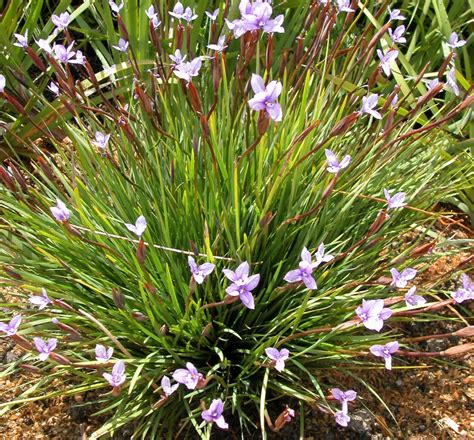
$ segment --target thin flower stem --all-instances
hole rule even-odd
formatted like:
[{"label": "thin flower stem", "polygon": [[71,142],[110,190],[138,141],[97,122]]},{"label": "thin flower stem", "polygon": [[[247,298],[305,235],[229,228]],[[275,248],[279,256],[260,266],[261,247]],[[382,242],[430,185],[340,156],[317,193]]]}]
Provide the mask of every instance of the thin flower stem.
[{"label": "thin flower stem", "polygon": [[[129,238],[118,235],[100,231],[96,231],[76,225],[70,225],[77,229],[110,238],[119,239],[139,244],[139,240]],[[144,246],[150,246],[164,251],[173,252],[193,256],[197,255],[203,257],[207,257],[207,254],[200,253],[196,254],[193,252],[159,245],[151,244],[144,242]],[[236,260],[232,258],[219,256],[213,256],[213,258],[219,260],[235,262]]]}]

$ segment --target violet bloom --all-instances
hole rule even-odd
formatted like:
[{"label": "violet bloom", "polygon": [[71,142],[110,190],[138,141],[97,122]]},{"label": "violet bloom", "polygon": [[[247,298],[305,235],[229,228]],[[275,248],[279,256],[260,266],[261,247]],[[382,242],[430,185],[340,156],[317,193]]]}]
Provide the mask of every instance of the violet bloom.
[{"label": "violet bloom", "polygon": [[383,52],[379,49],[377,49],[377,54],[380,60],[380,64],[381,66],[383,71],[387,77],[391,76],[391,70],[390,63],[395,61],[395,60],[398,56],[398,51],[394,49],[389,50],[384,56]]},{"label": "violet bloom", "polygon": [[153,27],[155,30],[160,26],[161,22],[159,19],[157,14],[153,5],[151,5],[146,11],[146,15],[147,15],[151,22]]},{"label": "violet bloom", "polygon": [[42,288],[42,294],[40,295],[36,295],[32,296],[29,298],[29,302],[34,305],[38,306],[38,310],[42,310],[48,306],[51,302],[50,298],[48,297],[47,292],[45,288]]},{"label": "violet bloom", "polygon": [[283,33],[284,29],[281,27],[284,18],[282,14],[271,20],[272,8],[269,2],[265,1],[258,1],[250,4],[248,1],[242,0],[239,7],[242,17],[243,24],[246,31],[251,31],[261,29],[267,33],[275,33],[273,32]]},{"label": "violet bloom", "polygon": [[56,349],[57,345],[57,339],[55,338],[50,338],[47,342],[41,338],[37,337],[34,337],[33,340],[35,346],[39,354],[39,356],[38,356],[41,361],[45,361],[54,350]]},{"label": "violet bloom", "polygon": [[76,52],[72,50],[74,43],[73,41],[68,47],[58,44],[54,44],[53,49],[56,59],[61,62],[65,64],[84,64],[84,57],[80,51]]},{"label": "violet bloom", "polygon": [[340,12],[354,12],[355,10],[350,8],[351,2],[351,0],[337,0],[337,5],[339,13]]},{"label": "violet bloom", "polygon": [[219,8],[213,11],[215,12],[210,13],[212,12],[205,11],[205,13],[210,20],[212,21],[216,21],[217,17],[219,13]]},{"label": "violet bloom", "polygon": [[347,427],[349,422],[350,422],[350,418],[347,413],[346,413],[343,411],[337,411],[335,414],[335,419],[336,423],[340,425],[340,426]]},{"label": "violet bloom", "polygon": [[70,219],[71,213],[69,209],[66,206],[60,199],[56,199],[57,204],[53,207],[49,207],[53,215],[57,221],[62,222],[66,222]]},{"label": "violet bloom", "polygon": [[24,35],[16,33],[14,35],[17,40],[17,42],[13,45],[25,49],[28,47],[28,30],[26,30]]},{"label": "violet bloom", "polygon": [[404,269],[400,274],[397,269],[393,268],[390,271],[392,275],[393,281],[392,279],[391,285],[394,285],[399,288],[403,288],[407,286],[408,282],[408,281],[413,280],[416,276],[417,272],[415,269],[409,268]]},{"label": "violet bloom", "polygon": [[165,396],[168,397],[174,393],[177,389],[179,387],[179,383],[172,385],[171,384],[170,380],[167,376],[163,376],[161,383],[162,390]]},{"label": "violet bloom", "polygon": [[173,11],[169,11],[169,14],[173,17],[178,19],[179,20],[183,18],[184,8],[184,7],[181,2],[178,1],[175,5],[173,9]]},{"label": "violet bloom", "polygon": [[393,32],[391,28],[388,29],[389,36],[393,43],[400,43],[398,44],[406,43],[406,39],[403,35],[405,31],[405,27],[406,26],[403,25],[396,27],[394,31]]},{"label": "violet bloom", "polygon": [[463,286],[459,288],[454,292],[452,293],[452,297],[456,303],[461,303],[466,300],[470,300],[474,299],[474,283],[467,274],[462,274],[461,278]]},{"label": "violet bloom", "polygon": [[37,41],[36,42],[39,48],[45,51],[46,53],[51,54],[53,50],[50,44],[47,40],[43,39],[40,39]]},{"label": "violet bloom", "polygon": [[399,9],[397,9],[391,10],[389,6],[388,10],[389,14],[389,21],[399,20],[401,21],[406,19],[406,17],[402,15],[401,14]]},{"label": "violet bloom", "polygon": [[466,41],[464,40],[459,40],[459,37],[457,33],[456,32],[452,32],[447,43],[449,47],[453,48],[453,49],[464,46],[466,43]]},{"label": "violet bloom", "polygon": [[118,15],[123,7],[124,5],[124,1],[123,1],[119,4],[118,4],[111,0],[109,0],[109,6],[113,13]]},{"label": "violet bloom", "polygon": [[96,360],[100,362],[106,362],[110,360],[113,354],[113,348],[111,347],[108,348],[102,345],[98,344],[97,344],[95,348],[95,350]]},{"label": "violet bloom", "polygon": [[15,336],[17,332],[22,320],[22,314],[18,314],[13,316],[9,323],[0,322],[0,331],[4,332],[4,333],[9,336]]},{"label": "violet bloom", "polygon": [[58,15],[52,15],[51,20],[56,27],[56,31],[60,31],[66,29],[70,23],[70,14],[66,12],[65,12]]},{"label": "violet bloom", "polygon": [[313,290],[317,290],[317,285],[315,280],[312,275],[313,269],[317,267],[320,263],[318,261],[314,262],[312,260],[311,254],[305,246],[301,253],[301,260],[299,264],[299,269],[291,270],[285,275],[284,280],[290,283],[300,282],[302,281],[308,289]]},{"label": "violet bloom", "polygon": [[120,360],[113,366],[111,374],[105,372],[101,375],[108,381],[108,383],[114,388],[120,387],[126,380],[125,371],[125,365],[124,361]]},{"label": "violet bloom", "polygon": [[266,347],[265,352],[268,357],[268,358],[272,360],[276,370],[280,372],[284,370],[285,366],[285,362],[289,357],[290,353],[288,349],[283,349],[279,350],[275,348],[267,348]]},{"label": "violet bloom", "polygon": [[95,134],[95,141],[98,147],[102,148],[100,149],[105,149],[109,141],[111,134],[106,134],[99,131],[98,130]]},{"label": "violet bloom", "polygon": [[326,160],[327,164],[328,165],[327,170],[329,173],[338,174],[341,170],[345,168],[350,164],[351,160],[351,156],[349,155],[344,156],[340,163],[336,156],[331,150],[327,149],[325,149]]},{"label": "violet bloom", "polygon": [[356,313],[362,321],[364,326],[368,329],[377,331],[378,332],[381,330],[384,324],[384,320],[388,319],[392,315],[392,311],[388,308],[384,308],[384,301],[380,299],[381,300],[362,300],[362,306],[360,306],[356,309]]},{"label": "violet bloom", "polygon": [[129,42],[122,38],[120,38],[117,46],[113,45],[112,47],[117,50],[124,53],[127,52],[129,44]]},{"label": "violet bloom", "polygon": [[230,296],[238,296],[246,308],[255,309],[254,299],[251,291],[256,288],[260,280],[260,275],[256,274],[249,276],[249,266],[248,262],[242,262],[237,268],[235,272],[228,269],[223,270],[224,276],[233,282],[226,289],[226,293]]},{"label": "violet bloom", "polygon": [[362,107],[360,111],[361,115],[365,113],[370,115],[377,119],[382,119],[381,115],[378,111],[374,110],[378,103],[379,95],[377,94],[370,94],[370,95],[366,97],[362,97]]},{"label": "violet bloom", "polygon": [[459,96],[460,92],[459,86],[458,86],[456,78],[455,68],[453,66],[448,72],[446,77],[446,81],[448,89],[452,91],[456,96]]},{"label": "violet bloom", "polygon": [[174,65],[173,66],[175,67],[181,63],[185,60],[187,56],[185,54],[184,56],[182,55],[180,50],[178,49],[176,49],[174,53],[174,55],[169,55],[170,59],[174,62]]},{"label": "violet bloom", "polygon": [[206,422],[211,423],[216,423],[217,426],[222,429],[228,429],[228,424],[226,423],[222,414],[224,410],[224,405],[221,399],[214,399],[210,405],[209,409],[203,411],[201,416]]},{"label": "violet bloom", "polygon": [[184,80],[188,83],[192,81],[192,78],[198,75],[202,65],[202,57],[197,57],[189,62],[182,62],[176,65],[173,73],[178,77]]},{"label": "violet bloom", "polygon": [[183,14],[182,15],[182,19],[184,19],[188,24],[195,20],[198,16],[198,15],[194,13],[192,9],[190,7],[186,7],[186,8]]},{"label": "violet bloom", "polygon": [[282,86],[281,82],[271,81],[266,87],[262,77],[252,73],[251,86],[255,94],[253,98],[248,101],[250,108],[255,111],[266,111],[272,120],[277,121],[282,121],[282,110],[280,105],[277,101],[282,90]]},{"label": "violet bloom", "polygon": [[348,402],[353,401],[357,398],[357,392],[353,390],[351,390],[343,391],[338,388],[335,388],[331,390],[331,392],[333,397],[342,404],[342,411],[347,414],[348,410]]},{"label": "violet bloom", "polygon": [[385,363],[385,367],[388,371],[392,369],[392,354],[396,353],[399,349],[399,344],[396,340],[395,342],[391,342],[384,345],[374,345],[370,347],[370,352],[375,356],[384,358]]},{"label": "violet bloom", "polygon": [[202,284],[205,278],[213,272],[215,265],[211,263],[204,263],[200,265],[197,265],[194,258],[192,256],[188,256],[188,264],[191,270],[192,276],[196,283]]},{"label": "violet bloom", "polygon": [[418,306],[423,305],[427,302],[425,298],[419,295],[416,295],[416,286],[412,286],[405,295],[404,299],[406,303],[407,306],[411,306],[414,307]]},{"label": "violet bloom", "polygon": [[59,86],[54,82],[52,81],[47,87],[49,91],[50,91],[57,97],[59,96],[60,92]]},{"label": "violet bloom", "polygon": [[74,61],[71,61],[75,64],[85,65],[86,61],[86,57],[84,56],[80,50],[77,50],[76,55],[76,57]]},{"label": "violet bloom", "polygon": [[225,45],[224,46],[225,40],[225,35],[221,35],[223,36],[219,37],[217,44],[211,44],[207,45],[207,49],[208,48],[215,51],[220,53],[221,52],[226,48],[229,46]]},{"label": "violet bloom", "polygon": [[285,415],[284,417],[284,421],[287,422],[287,423],[292,421],[292,420],[295,416],[295,411],[292,409],[287,406],[289,405],[286,405]]},{"label": "violet bloom", "polygon": [[131,224],[125,223],[126,228],[130,231],[134,233],[135,233],[140,239],[143,234],[147,226],[146,218],[142,215],[140,215],[137,219],[135,223],[136,224]]},{"label": "violet bloom", "polygon": [[325,254],[325,247],[324,243],[321,243],[318,248],[316,254],[315,252],[316,262],[316,267],[323,263],[331,261],[334,259],[334,256],[329,254]]},{"label": "violet bloom", "polygon": [[439,82],[438,78],[433,78],[435,79],[430,80],[426,85],[428,91],[430,91],[439,84]]},{"label": "violet bloom", "polygon": [[406,193],[402,192],[396,193],[392,198],[390,195],[390,191],[386,189],[384,189],[384,194],[388,204],[388,208],[391,209],[401,208],[405,206],[406,205],[405,201],[406,195]]},{"label": "violet bloom", "polygon": [[195,389],[200,381],[203,380],[203,376],[196,368],[191,362],[186,362],[186,369],[177,369],[173,374],[173,379],[177,382],[184,385],[191,390]]},{"label": "violet bloom", "polygon": [[0,93],[4,93],[5,86],[6,84],[6,80],[4,76],[0,74]]}]

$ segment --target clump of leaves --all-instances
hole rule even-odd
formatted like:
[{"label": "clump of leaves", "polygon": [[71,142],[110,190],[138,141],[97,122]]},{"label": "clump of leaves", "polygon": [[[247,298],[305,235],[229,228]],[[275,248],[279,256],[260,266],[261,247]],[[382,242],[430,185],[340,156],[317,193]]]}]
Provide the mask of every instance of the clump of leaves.
[{"label": "clump of leaves", "polygon": [[[400,49],[388,41],[389,22],[379,30],[368,24],[359,31],[357,25],[365,14],[348,1],[336,6],[311,3],[296,29],[303,29],[289,47],[279,44],[279,35],[293,17],[277,16],[268,2],[241,2],[240,14],[224,27],[229,8],[208,15],[208,23],[195,39],[194,11],[174,6],[171,33],[162,34],[158,21],[171,19],[147,8],[145,19],[157,60],[142,62],[133,55],[139,42],[131,39],[119,4],[110,2],[119,33],[110,43],[113,51],[127,61],[97,75],[83,51],[74,48],[66,16],[56,18],[58,30],[51,51],[30,54],[53,84],[56,98],[50,105],[59,131],[40,126],[45,140],[56,147],[53,155],[43,153],[27,168],[12,160],[1,169],[2,244],[0,253],[5,281],[29,295],[30,307],[4,303],[12,320],[0,327],[26,351],[17,365],[38,375],[32,388],[12,402],[1,404],[4,412],[16,404],[56,395],[99,390],[104,412],[113,411],[113,417],[93,435],[99,438],[134,420],[137,438],[172,437],[194,431],[206,439],[216,427],[242,433],[280,431],[296,414],[287,404],[296,400],[335,413],[336,422],[345,427],[350,421],[349,401],[357,404],[356,393],[335,382],[334,369],[356,377],[353,366],[400,368],[408,357],[459,355],[470,347],[430,354],[413,352],[401,335],[400,324],[405,320],[436,319],[435,311],[472,298],[472,283],[467,276],[453,298],[445,299],[440,279],[418,284],[417,277],[444,248],[442,237],[432,237],[431,226],[443,214],[430,212],[440,193],[453,194],[462,184],[460,170],[446,172],[444,125],[467,109],[473,98],[454,82],[452,56],[438,70],[439,83],[424,87],[422,71],[416,78],[405,78],[397,61]],[[42,395],[41,389],[60,376],[67,389]],[[9,104],[29,114],[5,83],[2,94]],[[266,403],[276,398],[282,414],[271,421]],[[436,101],[447,77],[450,82],[446,104]],[[428,123],[425,112],[435,101],[440,107]],[[381,8],[377,16],[386,21],[394,18]],[[77,72],[87,72],[89,79],[76,82]],[[361,383],[358,400],[367,392]]]}]

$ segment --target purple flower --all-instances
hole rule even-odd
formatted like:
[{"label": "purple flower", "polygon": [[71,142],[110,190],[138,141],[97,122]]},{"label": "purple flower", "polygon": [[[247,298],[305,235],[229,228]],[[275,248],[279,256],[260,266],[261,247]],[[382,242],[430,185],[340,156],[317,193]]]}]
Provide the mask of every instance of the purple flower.
[{"label": "purple flower", "polygon": [[102,345],[98,344],[97,344],[95,348],[95,350],[96,360],[100,362],[105,362],[109,361],[112,356],[114,351],[112,347],[108,348]]},{"label": "purple flower", "polygon": [[181,18],[185,20],[186,22],[190,23],[196,19],[199,16],[195,14],[190,7],[186,7],[186,8]]},{"label": "purple flower", "polygon": [[45,51],[46,53],[51,54],[53,50],[50,45],[50,44],[47,40],[43,39],[41,39],[37,41],[36,42],[39,48]]},{"label": "purple flower", "polygon": [[52,15],[51,19],[53,23],[56,27],[56,31],[58,31],[66,29],[70,23],[70,14],[66,12],[65,12],[58,15]]},{"label": "purple flower", "polygon": [[57,97],[59,96],[60,92],[59,86],[54,82],[52,81],[48,86],[48,90],[49,90]]},{"label": "purple flower", "polygon": [[1,322],[0,325],[0,331],[4,332],[5,333],[9,336],[14,336],[17,332],[22,320],[22,315],[20,314],[16,314],[18,315],[14,315],[8,324],[6,323]]},{"label": "purple flower", "polygon": [[186,369],[177,369],[173,374],[173,379],[177,382],[184,385],[191,390],[196,388],[199,382],[203,379],[203,374],[199,373],[195,366],[192,363],[188,362],[186,364]]},{"label": "purple flower", "polygon": [[377,54],[380,60],[382,69],[386,76],[388,77],[392,74],[391,73],[390,63],[395,61],[395,60],[398,56],[398,51],[394,49],[389,50],[384,56],[383,52],[379,49],[377,49]]},{"label": "purple flower", "polygon": [[21,47],[25,49],[28,47],[28,30],[26,30],[24,35],[16,33],[14,35],[18,42],[14,43],[14,46]]},{"label": "purple flower", "polygon": [[250,108],[255,111],[266,111],[273,121],[282,121],[282,110],[280,105],[277,101],[282,89],[282,83],[275,81],[271,81],[266,87],[262,77],[252,73],[251,86],[255,94],[253,98],[248,101]]},{"label": "purple flower", "polygon": [[413,307],[422,305],[426,303],[426,299],[424,297],[415,294],[416,290],[416,286],[412,286],[405,295],[404,299],[406,303],[407,306],[413,306]]},{"label": "purple flower", "polygon": [[382,119],[382,118],[381,114],[377,111],[375,109],[376,105],[377,107],[379,95],[377,94],[372,94],[366,97],[362,97],[362,107],[360,111],[360,115],[366,113],[372,116],[377,119]]},{"label": "purple flower", "polygon": [[0,93],[4,93],[5,86],[6,84],[6,80],[4,76],[0,74]]},{"label": "purple flower", "polygon": [[397,193],[392,197],[391,198],[389,190],[385,189],[384,190],[384,194],[388,204],[388,208],[391,209],[401,208],[406,205],[405,201],[406,195],[406,193],[402,192]]},{"label": "purple flower", "polygon": [[201,415],[204,420],[209,423],[216,423],[217,426],[222,429],[228,429],[228,424],[226,423],[222,414],[224,410],[224,405],[221,399],[214,399],[210,405],[209,409],[203,411]]},{"label": "purple flower", "polygon": [[353,401],[357,398],[357,392],[353,390],[351,390],[343,391],[338,388],[335,388],[331,390],[331,392],[333,397],[342,404],[342,411],[347,414],[348,410],[348,402]]},{"label": "purple flower", "polygon": [[335,419],[336,423],[340,425],[340,426],[347,427],[349,422],[350,422],[350,418],[347,413],[346,413],[343,411],[337,411],[335,414]]},{"label": "purple flower", "polygon": [[211,44],[207,45],[207,48],[218,52],[222,52],[222,51],[229,46],[225,45],[224,46],[225,40],[225,35],[221,35],[223,36],[219,37],[217,44]]},{"label": "purple flower", "polygon": [[370,347],[370,351],[373,355],[384,358],[385,362],[385,367],[388,371],[392,369],[392,354],[396,353],[399,349],[399,344],[396,340],[395,342],[391,342],[384,345],[374,345]]},{"label": "purple flower", "polygon": [[226,289],[226,293],[230,296],[238,296],[246,308],[253,309],[255,308],[253,295],[252,295],[251,291],[256,288],[260,280],[260,275],[256,274],[249,276],[249,266],[248,262],[242,262],[237,268],[235,272],[228,269],[223,270],[224,276],[233,282]]},{"label": "purple flower", "polygon": [[186,55],[182,55],[180,50],[178,49],[176,49],[174,55],[169,55],[170,59],[174,62],[174,67],[175,67],[181,63],[186,59]]},{"label": "purple flower", "polygon": [[393,43],[406,43],[406,39],[403,35],[405,31],[405,27],[406,26],[402,25],[397,27],[396,28],[393,32],[391,28],[388,29],[388,31],[389,35]]},{"label": "purple flower", "polygon": [[126,379],[125,372],[125,365],[124,361],[120,360],[114,365],[112,369],[112,373],[102,373],[103,377],[108,381],[110,385],[114,388],[118,387],[124,383]]},{"label": "purple flower", "polygon": [[155,30],[160,26],[161,22],[159,19],[157,14],[153,5],[151,5],[146,11],[146,15],[147,15],[151,22],[153,27]]},{"label": "purple flower", "polygon": [[433,88],[439,84],[439,82],[438,78],[434,78],[428,82],[426,86],[428,91],[432,90]]},{"label": "purple flower", "polygon": [[124,1],[123,1],[119,4],[115,3],[113,0],[109,0],[109,4],[110,8],[114,14],[119,14],[120,10],[122,9],[124,5]]},{"label": "purple flower", "polygon": [[72,50],[74,43],[73,41],[68,47],[58,44],[54,44],[53,49],[56,59],[65,64],[84,64],[84,57],[80,51],[76,52]]},{"label": "purple flower", "polygon": [[129,44],[129,42],[122,38],[120,38],[117,46],[111,46],[115,49],[119,51],[124,53],[127,52]]},{"label": "purple flower", "polygon": [[176,18],[180,21],[183,17],[185,10],[184,12],[184,7],[181,2],[178,1],[175,5],[173,9],[173,11],[169,11],[169,14],[175,18]]},{"label": "purple flower", "polygon": [[448,72],[446,78],[446,79],[448,90],[452,91],[456,96],[459,96],[460,92],[459,86],[457,84],[455,68],[453,66]]},{"label": "purple flower", "polygon": [[195,260],[192,256],[188,256],[188,264],[190,268],[193,278],[198,284],[202,284],[205,278],[213,272],[215,265],[211,263],[204,263],[198,266],[195,261]]},{"label": "purple flower", "polygon": [[140,215],[137,219],[134,225],[132,224],[125,223],[126,228],[130,231],[134,233],[140,238],[143,234],[147,226],[146,218],[142,215]]},{"label": "purple flower", "polygon": [[393,268],[390,271],[392,275],[393,281],[392,279],[391,285],[394,285],[399,288],[403,288],[407,286],[408,282],[409,281],[414,279],[417,273],[416,269],[408,268],[404,269],[400,274],[397,269]]},{"label": "purple flower", "polygon": [[339,13],[340,12],[355,12],[353,11],[355,10],[350,8],[351,2],[351,0],[337,0],[337,5]]},{"label": "purple flower", "polygon": [[265,351],[266,355],[272,360],[276,370],[280,372],[284,370],[285,366],[285,362],[289,357],[290,353],[288,349],[283,349],[279,350],[275,348],[266,348]]},{"label": "purple flower", "polygon": [[178,383],[173,385],[172,386],[170,380],[167,376],[163,376],[161,383],[162,390],[165,396],[168,397],[174,393],[179,386],[179,384]]},{"label": "purple flower", "polygon": [[105,149],[109,141],[111,134],[106,134],[99,131],[98,130],[95,134],[95,141],[98,147],[102,148],[100,149]]},{"label": "purple flower", "polygon": [[334,257],[334,256],[329,254],[325,254],[325,247],[324,243],[321,243],[318,248],[316,254],[315,252],[316,262],[316,267],[325,262],[333,261]]},{"label": "purple flower", "polygon": [[301,260],[299,264],[299,269],[291,270],[285,275],[284,280],[290,283],[300,282],[302,281],[308,289],[313,290],[317,290],[317,285],[315,280],[312,275],[313,269],[317,267],[321,263],[317,261],[312,263],[311,253],[304,247],[301,253]]},{"label": "purple flower", "polygon": [[341,170],[345,168],[350,164],[351,160],[351,156],[349,155],[344,156],[344,157],[340,163],[336,156],[330,149],[325,149],[326,160],[327,164],[328,165],[327,170],[329,173],[338,174]]},{"label": "purple flower", "polygon": [[34,337],[33,340],[35,346],[39,354],[39,356],[38,356],[41,361],[45,361],[49,356],[55,349],[57,345],[57,339],[55,338],[48,339],[48,341],[47,342],[41,338],[37,337]]},{"label": "purple flower", "polygon": [[38,310],[42,310],[46,307],[51,303],[51,301],[47,294],[46,288],[42,288],[42,293],[40,296],[38,295],[31,296],[29,299],[29,302],[34,305],[38,306]]},{"label": "purple flower", "polygon": [[461,278],[463,286],[459,288],[454,292],[453,291],[452,296],[456,303],[461,303],[466,300],[470,300],[474,299],[474,283],[467,274],[463,274]]},{"label": "purple flower", "polygon": [[401,15],[400,10],[398,9],[391,10],[389,6],[388,10],[389,14],[389,21],[400,20],[405,20],[406,18],[405,16]]},{"label": "purple flower", "polygon": [[286,423],[291,422],[291,421],[295,416],[295,411],[292,409],[287,406],[289,405],[286,405],[284,420]]},{"label": "purple flower", "polygon": [[205,11],[205,13],[209,18],[211,21],[215,21],[216,20],[219,13],[219,8],[213,11],[215,12],[210,13],[212,12]]},{"label": "purple flower", "polygon": [[384,301],[380,299],[381,300],[362,300],[362,306],[360,306],[356,309],[356,313],[362,321],[364,326],[368,329],[377,331],[378,333],[382,328],[385,320],[389,318],[392,314],[392,310],[388,308],[384,308]]},{"label": "purple flower", "polygon": [[202,57],[197,57],[189,62],[181,62],[175,66],[173,73],[178,77],[184,80],[189,83],[192,79],[194,77],[198,75],[202,65]]},{"label": "purple flower", "polygon": [[57,221],[64,222],[68,221],[70,219],[71,213],[69,209],[66,206],[60,199],[56,199],[57,204],[53,207],[49,207],[53,215]]},{"label": "purple flower", "polygon": [[464,46],[466,43],[466,41],[464,40],[459,40],[459,37],[457,33],[456,32],[452,32],[450,35],[448,42],[448,46],[454,49],[460,47]]}]

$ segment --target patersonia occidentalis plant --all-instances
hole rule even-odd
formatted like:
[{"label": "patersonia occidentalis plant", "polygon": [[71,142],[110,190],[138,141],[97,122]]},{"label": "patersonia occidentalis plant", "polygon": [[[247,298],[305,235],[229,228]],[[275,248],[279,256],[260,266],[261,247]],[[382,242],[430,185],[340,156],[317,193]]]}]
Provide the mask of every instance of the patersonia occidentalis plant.
[{"label": "patersonia occidentalis plant", "polygon": [[[461,82],[458,96],[446,90],[447,104],[438,101],[447,74],[456,68],[454,56],[439,67],[439,83],[429,92],[424,85],[424,73],[415,79],[399,61],[404,50],[388,31],[393,21],[402,20],[400,12],[379,10],[380,28],[368,22],[355,2],[315,2],[289,11],[264,0],[240,2],[236,8],[221,7],[200,15],[190,4],[176,2],[168,11],[158,7],[142,9],[152,57],[141,57],[142,43],[134,38],[126,4],[110,2],[109,20],[115,25],[107,56],[119,64],[95,71],[88,46],[72,41],[70,16],[57,14],[55,34],[31,47],[31,61],[44,66],[41,76],[50,85],[58,130],[45,129],[6,78],[0,84],[0,97],[35,122],[47,142],[55,146],[54,156],[40,150],[28,168],[12,160],[0,169],[2,224],[2,275],[6,281],[28,293],[29,305],[10,305],[0,330],[24,349],[23,366],[47,375],[45,381],[67,377],[69,393],[100,389],[101,398],[115,414],[94,435],[110,433],[120,425],[135,420],[136,436],[196,433],[205,439],[216,429],[251,431],[282,431],[308,403],[334,414],[336,424],[350,425],[350,409],[367,390],[348,390],[330,371],[350,369],[355,359],[375,368],[403,368],[407,358],[460,355],[466,348],[423,356],[402,337],[401,322],[435,314],[472,298],[472,282],[466,276],[457,282],[468,261],[452,272],[454,298],[438,280],[417,282],[430,263],[447,249],[427,236],[435,219],[450,222],[449,216],[430,211],[439,193],[450,194],[460,183],[457,176],[439,173],[446,165],[442,150],[445,140],[442,128],[465,111],[473,99]],[[440,106],[435,118],[425,119],[431,105]],[[40,388],[33,394],[17,400],[42,398]],[[300,24],[288,27],[296,10]],[[425,301],[415,294],[415,282]],[[408,44],[411,28],[403,32]],[[384,60],[389,50],[399,53]],[[15,401],[0,405],[11,408]]]}]

